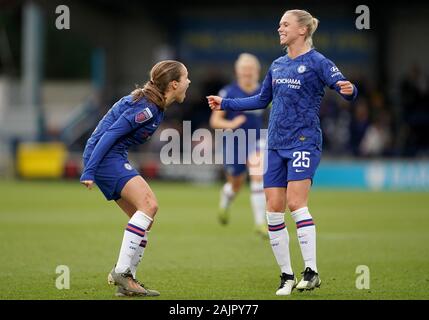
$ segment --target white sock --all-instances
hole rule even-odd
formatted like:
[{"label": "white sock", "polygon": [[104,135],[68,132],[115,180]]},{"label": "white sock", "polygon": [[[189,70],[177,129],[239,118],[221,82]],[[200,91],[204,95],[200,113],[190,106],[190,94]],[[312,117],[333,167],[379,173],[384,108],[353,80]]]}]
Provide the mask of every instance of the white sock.
[{"label": "white sock", "polygon": [[146,231],[145,234],[136,250],[134,255],[132,259],[131,260],[131,264],[130,266],[131,272],[134,278],[136,278],[136,275],[137,269],[143,257],[145,249],[147,244],[149,231]]},{"label": "white sock", "polygon": [[317,272],[316,257],[316,229],[312,217],[309,212],[307,206],[291,212],[292,217],[296,223],[297,229],[297,234],[301,250],[302,255],[304,260],[305,267],[310,267],[313,271]]},{"label": "white sock", "polygon": [[230,183],[225,183],[222,189],[220,203],[220,207],[221,209],[225,209],[229,207],[235,196],[235,192],[233,191],[232,186]]},{"label": "white sock", "polygon": [[257,226],[265,224],[265,197],[263,185],[263,182],[257,182],[251,181],[250,187],[251,191],[251,197],[250,195],[254,217],[254,221]]},{"label": "white sock", "polygon": [[282,273],[285,273],[290,275],[293,274],[290,258],[289,245],[289,235],[286,227],[284,221],[284,213],[280,212],[267,212],[266,216],[267,216],[268,225],[270,241],[271,246],[277,262],[280,267]]},{"label": "white sock", "polygon": [[125,230],[121,248],[118,260],[116,265],[115,272],[120,273],[124,272],[129,268],[131,271],[131,262],[139,246],[144,238],[147,229],[153,219],[148,216],[144,213],[140,211],[136,211],[136,212],[129,221],[129,222]]}]

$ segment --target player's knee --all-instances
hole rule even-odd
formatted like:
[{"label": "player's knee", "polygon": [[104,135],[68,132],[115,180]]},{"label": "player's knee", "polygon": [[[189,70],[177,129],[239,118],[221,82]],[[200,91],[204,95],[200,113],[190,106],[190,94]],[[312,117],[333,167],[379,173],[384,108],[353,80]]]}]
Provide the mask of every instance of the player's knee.
[{"label": "player's knee", "polygon": [[148,209],[154,217],[157,212],[159,207],[158,208],[158,204],[156,200],[154,199],[150,199],[148,203]]},{"label": "player's knee", "polygon": [[307,206],[301,201],[296,200],[298,199],[288,199],[287,204],[288,202],[288,209],[292,212],[297,210],[301,208]]},{"label": "player's knee", "polygon": [[232,187],[232,189],[234,193],[238,193],[240,191],[241,187],[241,185],[239,184],[233,184]]},{"label": "player's knee", "polygon": [[158,210],[158,204],[156,199],[151,197],[148,197],[138,206],[139,210],[143,211],[144,212],[149,216],[153,218],[156,214]]},{"label": "player's knee", "polygon": [[277,201],[273,199],[267,198],[267,203],[266,201],[267,207],[267,211],[272,212],[284,212],[285,210],[285,203],[284,205],[283,201]]}]

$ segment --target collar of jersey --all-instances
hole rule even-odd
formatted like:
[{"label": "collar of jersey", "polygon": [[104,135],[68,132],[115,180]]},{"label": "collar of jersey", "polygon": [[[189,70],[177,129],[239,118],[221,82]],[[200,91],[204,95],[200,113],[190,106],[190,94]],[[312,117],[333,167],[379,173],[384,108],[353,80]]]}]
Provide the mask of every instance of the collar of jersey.
[{"label": "collar of jersey", "polygon": [[291,61],[298,61],[303,57],[309,54],[315,50],[314,48],[311,48],[309,51],[294,58],[293,59],[288,56],[288,54],[285,55],[286,58]]}]

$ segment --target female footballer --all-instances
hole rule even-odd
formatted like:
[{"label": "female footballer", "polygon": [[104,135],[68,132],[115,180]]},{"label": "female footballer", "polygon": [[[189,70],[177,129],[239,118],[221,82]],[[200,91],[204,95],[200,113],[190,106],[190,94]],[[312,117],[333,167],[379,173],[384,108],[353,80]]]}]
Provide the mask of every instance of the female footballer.
[{"label": "female footballer", "polygon": [[[264,176],[264,187],[266,199],[267,217],[270,241],[274,255],[281,270],[281,282],[276,295],[289,295],[295,287],[299,290],[311,290],[321,285],[316,262],[316,231],[314,222],[307,206],[312,180],[321,157],[322,145],[322,138],[319,115],[320,104],[323,97],[325,85],[335,90],[348,101],[357,97],[357,88],[346,79],[333,62],[314,49],[312,45],[312,36],[318,25],[318,20],[305,10],[289,10],[281,17],[278,30],[281,45],[287,49],[287,54],[275,60],[272,64],[264,80],[259,94],[251,97],[238,99],[227,99],[217,96],[208,96],[208,103],[212,110],[230,110],[235,111],[265,108],[272,100],[272,106],[268,128],[268,149],[265,163],[267,167]],[[299,242],[305,265],[303,277],[298,284],[292,270],[289,251],[289,235],[284,222],[284,213],[287,206],[291,212],[292,217],[296,223]]]},{"label": "female footballer", "polygon": [[87,142],[83,155],[84,171],[79,181],[91,190],[95,182],[107,200],[115,200],[118,205],[130,218],[124,233],[122,244],[117,262],[108,277],[109,282],[118,286],[117,296],[125,295],[154,296],[159,295],[158,291],[148,289],[136,280],[136,270],[142,258],[147,242],[147,235],[158,209],[157,200],[152,190],[143,178],[130,164],[127,158],[129,146],[142,144],[150,138],[163,120],[165,109],[174,102],[183,103],[190,82],[186,67],[178,61],[167,60],[157,63],[150,72],[150,80],[142,88],[138,88],[116,102],[99,123]]},{"label": "female footballer", "polygon": [[[262,172],[257,172],[258,164],[262,162],[262,154],[259,147],[263,140],[260,135],[261,126],[263,121],[262,110],[242,111],[213,111],[210,120],[211,127],[215,129],[231,129],[235,131],[240,128],[245,134],[248,143],[240,145],[236,140],[229,144],[227,138],[223,145],[224,169],[227,181],[223,187],[220,194],[219,221],[223,224],[227,224],[229,219],[229,208],[233,200],[243,184],[246,178],[246,172],[249,166],[249,173],[251,194],[250,198],[254,216],[255,228],[256,232],[264,237],[268,236],[265,220],[265,199],[262,180]],[[259,79],[260,73],[260,63],[256,56],[248,53],[244,53],[240,55],[235,63],[235,72],[237,81],[221,89],[219,95],[224,98],[235,98],[248,97],[259,93],[260,87]],[[242,161],[241,163],[238,155],[241,150],[247,155],[243,158],[248,162]],[[254,130],[254,142],[250,141],[249,131]],[[233,157],[232,161],[228,161],[228,151]]]}]

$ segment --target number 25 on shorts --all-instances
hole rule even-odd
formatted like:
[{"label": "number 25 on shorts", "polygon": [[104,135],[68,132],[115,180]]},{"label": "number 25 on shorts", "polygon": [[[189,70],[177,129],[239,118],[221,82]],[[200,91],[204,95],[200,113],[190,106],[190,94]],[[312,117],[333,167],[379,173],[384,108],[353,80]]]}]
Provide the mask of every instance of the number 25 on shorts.
[{"label": "number 25 on shorts", "polygon": [[309,168],[310,166],[310,158],[308,157],[310,154],[310,152],[304,151],[295,151],[297,152],[293,152],[293,158],[295,158],[292,164],[293,167],[298,167]]}]

